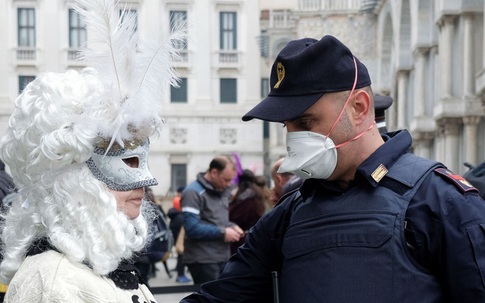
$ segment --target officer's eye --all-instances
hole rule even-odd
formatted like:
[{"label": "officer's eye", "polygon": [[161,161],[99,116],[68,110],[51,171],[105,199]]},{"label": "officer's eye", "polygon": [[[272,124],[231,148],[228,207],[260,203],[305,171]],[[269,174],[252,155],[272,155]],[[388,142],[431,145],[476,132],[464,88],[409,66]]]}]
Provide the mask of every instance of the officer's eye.
[{"label": "officer's eye", "polygon": [[138,168],[139,166],[139,158],[137,157],[130,157],[132,158],[128,158],[122,159],[124,163],[128,166],[132,168]]},{"label": "officer's eye", "polygon": [[310,130],[312,126],[314,123],[315,118],[311,116],[307,115],[303,115],[301,116],[296,118],[292,120],[286,121],[284,123],[284,127],[288,127],[289,125],[296,130],[300,131],[305,130]]},{"label": "officer's eye", "polygon": [[311,129],[312,124],[313,120],[309,118],[300,118],[302,119],[295,120],[295,125],[296,125],[300,128],[304,130],[308,130]]}]

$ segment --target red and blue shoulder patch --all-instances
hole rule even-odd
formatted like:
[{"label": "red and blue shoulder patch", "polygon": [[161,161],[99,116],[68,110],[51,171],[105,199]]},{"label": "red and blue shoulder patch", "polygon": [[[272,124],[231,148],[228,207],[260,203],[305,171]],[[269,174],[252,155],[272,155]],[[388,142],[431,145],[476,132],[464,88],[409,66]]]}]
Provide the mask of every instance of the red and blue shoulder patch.
[{"label": "red and blue shoulder patch", "polygon": [[476,188],[463,177],[460,175],[455,174],[451,171],[445,168],[438,168],[433,171],[442,176],[447,180],[452,182],[460,191],[464,193],[471,192],[477,192],[478,194],[478,189]]}]

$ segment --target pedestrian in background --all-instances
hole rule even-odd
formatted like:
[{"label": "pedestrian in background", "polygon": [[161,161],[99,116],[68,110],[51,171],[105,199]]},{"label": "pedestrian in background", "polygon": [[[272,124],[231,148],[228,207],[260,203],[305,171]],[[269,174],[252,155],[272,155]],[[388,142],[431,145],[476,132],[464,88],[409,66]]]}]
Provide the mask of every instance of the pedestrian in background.
[{"label": "pedestrian in background", "polygon": [[443,164],[413,155],[410,151],[412,140],[407,130],[380,135],[374,117],[374,96],[367,68],[334,36],[325,36],[320,40],[306,38],[289,42],[277,56],[270,77],[271,93],[242,118],[246,121],[254,118],[286,124],[288,154],[278,171],[294,173],[305,180],[299,189],[288,195],[269,213],[260,219],[247,236],[245,243],[231,259],[218,279],[203,285],[200,291],[185,298],[180,302],[283,302],[344,302],[348,303],[401,302],[462,302],[472,303],[485,302],[485,285],[483,277],[485,270],[485,203],[476,190],[464,179],[445,168]]},{"label": "pedestrian in background", "polygon": [[176,193],[172,200],[172,206],[175,210],[180,211],[181,211],[181,195],[185,187],[182,186],[177,188]]},{"label": "pedestrian in background", "polygon": [[482,198],[485,199],[485,162],[483,162],[478,165],[474,167],[471,167],[469,171],[466,172],[463,176],[466,180],[470,182],[472,185],[478,189]]},{"label": "pedestrian in background", "polygon": [[262,192],[265,209],[265,213],[269,211],[273,208],[273,204],[271,200],[271,191],[268,186],[266,179],[263,175],[257,175],[256,178],[256,185],[258,185]]},{"label": "pedestrian in background", "polygon": [[[257,185],[254,173],[248,169],[244,169],[241,175],[238,176],[237,192],[236,193],[229,205],[229,220],[237,225],[246,232],[261,218],[265,211],[265,204],[262,189]],[[239,241],[231,243],[231,254],[235,253],[238,247],[244,243],[244,237],[241,237]]]},{"label": "pedestrian in background", "polygon": [[271,190],[271,200],[274,206],[277,203],[283,194],[283,188],[288,181],[295,176],[293,173],[289,172],[278,172],[279,169],[284,160],[284,158],[279,158],[273,165],[271,171],[271,177],[273,181],[274,184]]},{"label": "pedestrian in background", "polygon": [[[181,200],[181,195],[185,187],[179,187],[175,196],[172,201],[173,206],[168,210],[168,216],[170,219],[170,225],[169,225],[175,240],[175,245],[176,245],[180,237],[184,236],[183,226],[184,222],[184,216],[182,212],[180,200]],[[185,274],[185,265],[183,255],[183,250],[176,247],[177,259],[175,270],[177,273],[176,282],[181,283],[188,283],[192,281]],[[182,235],[179,233],[183,233]]]},{"label": "pedestrian in background", "polygon": [[149,229],[151,237],[142,251],[137,254],[135,265],[138,269],[146,285],[149,287],[149,280],[155,277],[157,272],[156,264],[161,261],[167,273],[171,278],[171,273],[168,268],[167,261],[171,254],[173,243],[173,236],[168,224],[167,216],[163,210],[162,206],[158,203],[151,187],[147,186],[145,188],[145,199],[148,201],[147,206],[153,209],[154,217],[149,226]]},{"label": "pedestrian in background", "polygon": [[392,105],[393,101],[392,97],[375,94],[377,95],[374,96],[375,118],[376,124],[378,129],[381,134],[384,134],[388,132],[387,128],[385,111]]},{"label": "pedestrian in background", "polygon": [[182,194],[181,203],[184,220],[185,237],[184,246],[184,260],[192,276],[195,285],[216,279],[230,257],[230,243],[239,241],[244,234],[241,228],[229,220],[229,214],[228,209],[232,183],[236,175],[236,168],[234,162],[227,156],[218,156],[211,161],[207,171],[199,173],[195,181],[188,185]]}]

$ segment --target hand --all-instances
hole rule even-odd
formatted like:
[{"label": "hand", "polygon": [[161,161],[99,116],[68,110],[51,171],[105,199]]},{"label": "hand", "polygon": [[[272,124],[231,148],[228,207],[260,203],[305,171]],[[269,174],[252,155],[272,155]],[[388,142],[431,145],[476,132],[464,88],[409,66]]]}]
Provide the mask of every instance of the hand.
[{"label": "hand", "polygon": [[244,235],[244,232],[239,226],[235,225],[234,226],[228,227],[225,228],[225,234],[224,241],[227,242],[236,242],[240,240]]}]

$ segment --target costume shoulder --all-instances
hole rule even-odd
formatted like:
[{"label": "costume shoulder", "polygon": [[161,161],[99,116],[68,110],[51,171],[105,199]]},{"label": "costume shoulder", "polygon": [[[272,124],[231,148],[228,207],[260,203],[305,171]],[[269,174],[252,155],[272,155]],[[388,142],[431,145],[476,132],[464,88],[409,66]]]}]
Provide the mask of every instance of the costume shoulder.
[{"label": "costume shoulder", "polygon": [[131,290],[126,290],[118,288],[113,281],[105,276],[102,276],[95,273],[87,266],[81,263],[70,261],[65,255],[52,250],[51,250],[32,256],[27,257],[14,277],[9,285],[9,290],[6,296],[8,302],[49,302],[53,303],[68,302],[88,302],[111,303],[117,302],[124,303],[132,303],[135,297],[142,298],[147,295],[150,300],[154,300],[145,285],[139,285],[139,288]]},{"label": "costume shoulder", "polygon": [[[86,266],[80,263],[72,262],[64,255],[52,250],[51,250],[32,256],[27,257],[10,283],[6,297],[8,302],[62,302],[87,302],[97,293],[106,296],[111,292],[113,297],[112,287],[98,275],[96,275]],[[103,287],[103,291],[97,291],[95,290]],[[109,302],[101,300],[95,302]],[[84,301],[80,298],[87,299]]]},{"label": "costume shoulder", "polygon": [[453,184],[458,190],[464,194],[467,193],[478,193],[478,189],[476,188],[462,176],[454,173],[448,169],[446,168],[436,168],[434,171],[436,174],[445,180],[449,183]]}]

